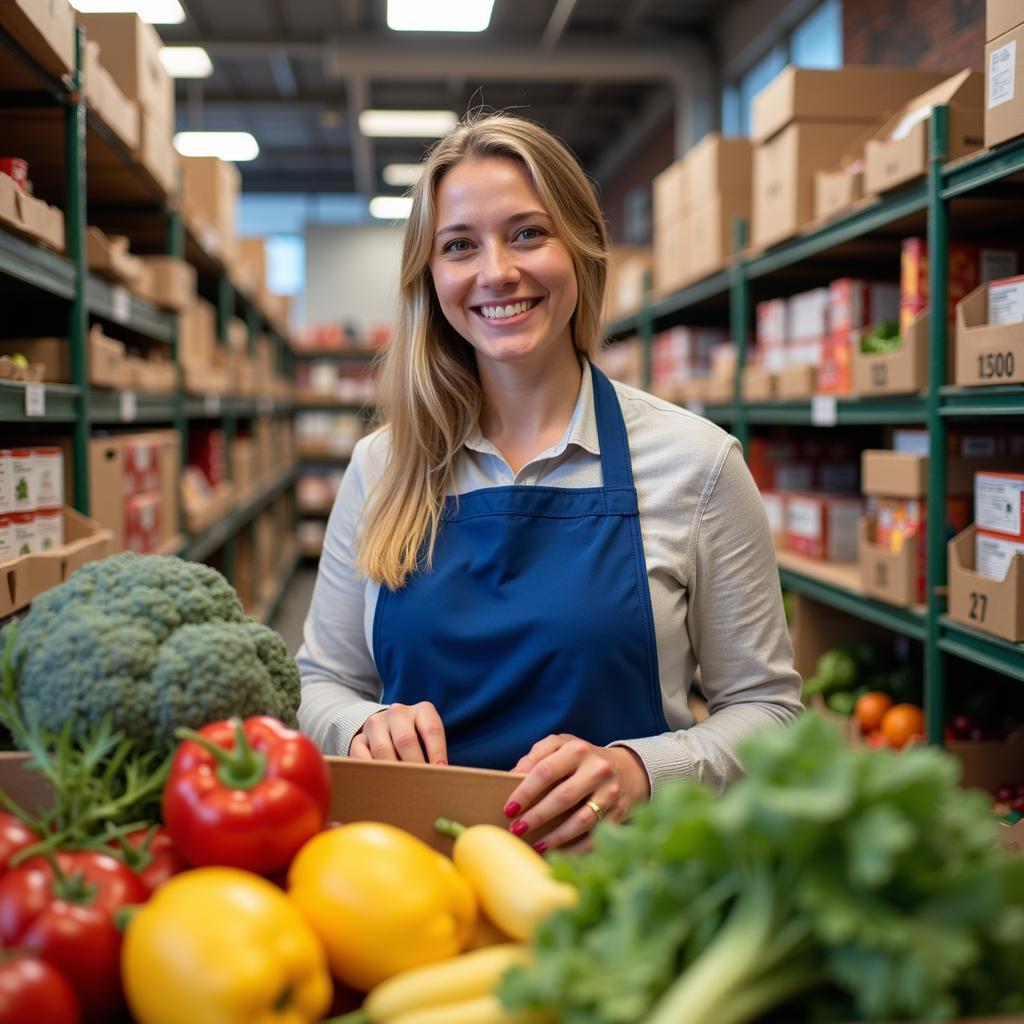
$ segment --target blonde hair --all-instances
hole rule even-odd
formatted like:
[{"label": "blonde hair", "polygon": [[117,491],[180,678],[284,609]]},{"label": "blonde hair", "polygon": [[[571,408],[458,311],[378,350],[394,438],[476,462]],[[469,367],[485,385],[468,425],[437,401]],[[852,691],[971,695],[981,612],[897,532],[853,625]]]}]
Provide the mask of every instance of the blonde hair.
[{"label": "blonde hair", "polygon": [[473,348],[448,324],[436,297],[429,266],[436,227],[436,193],[443,175],[464,160],[499,157],[515,160],[525,170],[555,225],[555,232],[570,252],[578,283],[578,299],[571,325],[574,348],[582,355],[591,356],[600,344],[600,327],[607,269],[608,242],[603,218],[591,185],[572,154],[544,128],[514,116],[496,115],[464,120],[428,153],[421,179],[412,192],[412,207],[403,243],[397,327],[384,356],[379,387],[381,418],[390,428],[390,452],[383,474],[371,495],[359,547],[358,567],[367,577],[394,590],[401,588],[413,571],[430,566],[457,453],[477,421],[481,406],[481,392]]}]

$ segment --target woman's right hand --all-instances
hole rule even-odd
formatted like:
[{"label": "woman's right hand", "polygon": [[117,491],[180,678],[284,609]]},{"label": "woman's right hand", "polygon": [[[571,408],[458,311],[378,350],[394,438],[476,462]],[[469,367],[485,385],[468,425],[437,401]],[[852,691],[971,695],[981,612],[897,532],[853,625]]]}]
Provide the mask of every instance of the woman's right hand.
[{"label": "woman's right hand", "polygon": [[447,753],[444,726],[436,709],[432,703],[424,701],[412,706],[396,703],[370,716],[350,743],[349,756],[364,759],[389,760],[447,765]]}]

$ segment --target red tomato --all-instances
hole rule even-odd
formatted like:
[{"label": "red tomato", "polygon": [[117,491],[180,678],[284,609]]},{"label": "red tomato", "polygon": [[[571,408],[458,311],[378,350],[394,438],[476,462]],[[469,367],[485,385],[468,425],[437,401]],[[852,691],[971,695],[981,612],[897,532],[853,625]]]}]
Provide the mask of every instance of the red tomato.
[{"label": "red tomato", "polygon": [[0,955],[0,1024],[80,1024],[81,1015],[76,996],[69,982],[57,969],[46,961],[22,951],[10,951]]},{"label": "red tomato", "polygon": [[185,870],[188,866],[165,829],[153,826],[133,830],[124,837],[132,850],[124,851],[114,848],[114,855],[125,861],[141,881],[149,895],[172,876]]},{"label": "red tomato", "polygon": [[16,853],[38,841],[39,837],[16,816],[8,812],[0,811],[0,875],[8,869],[10,860]]},{"label": "red tomato", "polygon": [[105,1021],[123,1006],[120,979],[121,936],[113,917],[124,906],[145,902],[147,894],[143,884],[125,864],[110,855],[90,852],[60,852],[55,855],[59,876],[47,859],[35,856],[0,879],[0,942],[30,950],[56,967],[72,985],[87,1022]]}]

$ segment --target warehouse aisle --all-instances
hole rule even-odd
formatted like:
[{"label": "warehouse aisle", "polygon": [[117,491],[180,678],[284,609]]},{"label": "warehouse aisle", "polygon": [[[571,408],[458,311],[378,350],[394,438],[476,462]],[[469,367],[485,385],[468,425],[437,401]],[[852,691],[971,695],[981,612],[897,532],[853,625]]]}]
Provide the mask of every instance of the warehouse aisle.
[{"label": "warehouse aisle", "polygon": [[309,607],[316,578],[316,567],[301,564],[294,574],[280,603],[276,614],[269,625],[284,637],[290,655],[294,657],[302,641],[302,628]]}]

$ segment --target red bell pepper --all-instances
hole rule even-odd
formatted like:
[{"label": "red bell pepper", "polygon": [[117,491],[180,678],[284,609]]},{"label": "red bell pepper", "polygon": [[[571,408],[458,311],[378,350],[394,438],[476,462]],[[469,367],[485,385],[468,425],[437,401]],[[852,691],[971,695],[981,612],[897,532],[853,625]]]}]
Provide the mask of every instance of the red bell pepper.
[{"label": "red bell pepper", "polygon": [[123,907],[144,902],[147,895],[142,883],[126,865],[108,854],[86,851],[33,857],[0,879],[0,942],[32,951],[58,969],[73,987],[87,1022],[105,1022],[123,1007],[120,980],[121,936],[114,917]]},{"label": "red bell pepper", "polygon": [[11,950],[0,953],[0,1024],[80,1024],[81,1014],[74,991],[65,977],[50,963],[24,951]]},{"label": "red bell pepper", "polygon": [[4,873],[10,866],[10,859],[23,849],[39,841],[39,837],[14,814],[4,811],[0,811],[0,874]]},{"label": "red bell pepper", "polygon": [[174,844],[192,866],[228,865],[266,875],[285,868],[301,846],[324,826],[329,802],[329,783],[326,762],[311,740],[272,718],[258,715],[243,722],[237,719],[212,723],[197,732],[178,730],[185,739],[175,755],[163,796],[163,819]]},{"label": "red bell pepper", "polygon": [[172,876],[185,870],[188,864],[177,849],[166,829],[154,825],[136,829],[126,834],[122,840],[112,841],[111,846],[113,855],[127,864],[139,878],[149,895]]}]

